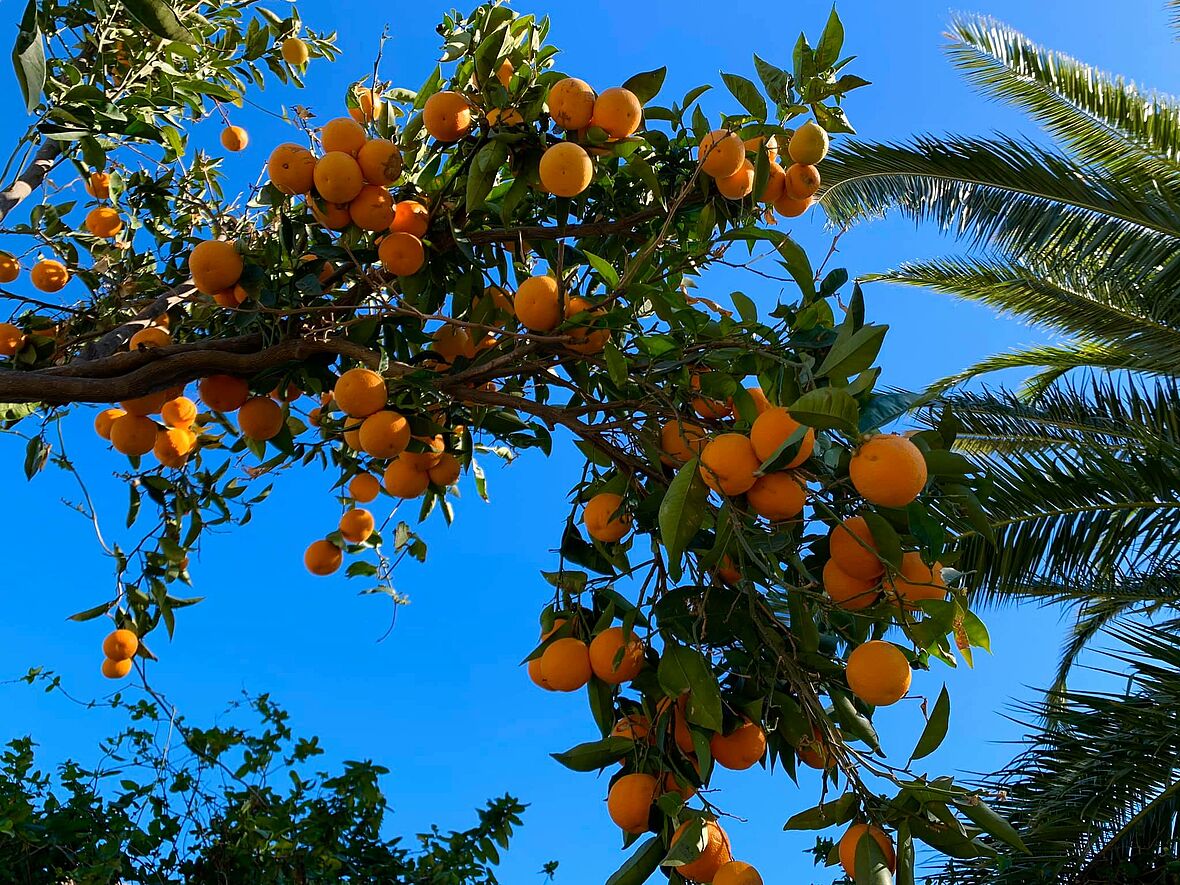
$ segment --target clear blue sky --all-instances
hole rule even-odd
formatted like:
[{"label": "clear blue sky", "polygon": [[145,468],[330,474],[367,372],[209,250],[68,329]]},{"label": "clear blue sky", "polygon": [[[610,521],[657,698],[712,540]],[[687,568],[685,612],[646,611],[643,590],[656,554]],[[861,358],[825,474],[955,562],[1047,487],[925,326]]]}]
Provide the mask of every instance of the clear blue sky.
[{"label": "clear blue sky", "polygon": [[[465,479],[456,523],[448,529],[436,515],[423,530],[432,549],[429,563],[402,571],[399,588],[413,599],[383,643],[389,613],[383,599],[357,596],[355,581],[310,578],[301,564],[303,546],[332,527],[338,514],[327,475],[287,473],[251,524],[231,536],[210,539],[190,570],[205,603],[181,613],[175,642],[157,641],[153,681],[193,720],[208,719],[241,690],[270,693],[291,711],[297,731],[321,735],[331,761],[369,756],[393,769],[385,787],[395,809],[392,830],[409,835],[437,821],[445,828],[469,826],[474,805],[509,790],[531,805],[502,870],[505,883],[532,883],[543,862],[556,858],[562,885],[598,885],[625,858],[603,804],[605,781],[561,769],[547,754],[595,736],[584,695],[548,695],[533,687],[516,663],[535,644],[537,611],[549,593],[537,572],[552,565],[567,488],[579,475],[572,447],[563,443],[549,461],[532,451],[510,467],[490,469],[491,505],[480,502]],[[649,0],[517,2],[517,9],[551,14],[560,68],[602,88],[668,62],[666,95],[677,96],[726,70],[752,76],[751,52],[786,65],[799,29],[816,34],[828,12],[827,0],[779,4],[733,0],[722,5]],[[0,518],[0,558],[9,564],[0,679],[18,676],[33,664],[59,671],[74,694],[91,697],[111,690],[97,672],[104,621],[78,626],[64,617],[110,595],[111,575],[84,520],[59,503],[77,497],[67,478],[51,470],[25,486],[18,441],[0,438],[0,459],[11,500]],[[1026,129],[1020,117],[984,101],[965,87],[939,52],[951,8],[942,2],[846,0],[840,4],[857,72],[875,82],[847,105],[863,136],[891,140],[915,132]],[[1002,717],[1008,700],[1047,680],[1062,632],[1055,612],[1031,608],[986,612],[997,655],[980,657],[976,669],[918,675],[914,690],[934,698],[945,676],[954,696],[950,739],[927,763],[931,772],[988,770],[1004,763],[1020,730]],[[451,4],[305,0],[303,18],[316,28],[340,27],[341,61],[312,63],[305,93],[271,91],[258,99],[269,107],[296,100],[326,119],[341,112],[344,85],[369,71],[380,30],[391,25],[383,77],[416,88],[437,58],[435,22]],[[1097,0],[979,0],[974,9],[993,15],[1056,47],[1160,88],[1174,87],[1175,55],[1159,0],[1132,0],[1112,9]],[[1037,339],[1031,330],[948,299],[876,286],[866,292],[871,319],[893,325],[882,355],[886,384],[915,388],[996,350]],[[783,821],[816,800],[817,781],[805,776],[801,784],[757,770],[716,776],[722,806],[749,822],[728,825],[738,855],[759,866],[768,884],[832,881],[800,853],[812,836],[782,833]],[[0,740],[31,731],[51,760],[70,754],[92,762],[96,740],[116,725],[105,713],[87,712],[23,686],[0,685]],[[854,275],[955,248],[935,235],[892,220],[856,229],[841,242],[842,262]],[[107,529],[119,536],[127,493],[110,475],[123,465],[95,446],[86,413],[68,425],[71,454],[90,477]],[[227,165],[237,182],[252,182],[271,145],[287,137],[274,120],[249,108],[232,116],[252,133],[250,148]],[[903,704],[878,714],[886,748],[905,758],[921,725],[915,705]],[[792,228],[817,253],[829,242],[817,213]],[[11,74],[0,92],[0,119],[22,119]],[[24,3],[0,0],[2,31],[10,36]],[[752,278],[737,283],[764,305],[778,292]],[[199,128],[201,142],[214,147],[219,123],[213,118]],[[716,113],[734,106],[719,89],[706,106]],[[718,278],[715,296],[724,297],[733,281]]]}]

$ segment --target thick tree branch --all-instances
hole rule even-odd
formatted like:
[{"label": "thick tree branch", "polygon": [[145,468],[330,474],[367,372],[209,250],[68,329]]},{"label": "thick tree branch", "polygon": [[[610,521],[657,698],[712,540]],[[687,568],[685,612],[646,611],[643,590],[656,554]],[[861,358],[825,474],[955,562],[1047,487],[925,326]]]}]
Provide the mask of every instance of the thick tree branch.
[{"label": "thick tree branch", "polygon": [[45,139],[30,163],[9,186],[0,192],[0,223],[4,220],[10,212],[40,186],[46,176],[61,160],[61,143],[51,139]]}]

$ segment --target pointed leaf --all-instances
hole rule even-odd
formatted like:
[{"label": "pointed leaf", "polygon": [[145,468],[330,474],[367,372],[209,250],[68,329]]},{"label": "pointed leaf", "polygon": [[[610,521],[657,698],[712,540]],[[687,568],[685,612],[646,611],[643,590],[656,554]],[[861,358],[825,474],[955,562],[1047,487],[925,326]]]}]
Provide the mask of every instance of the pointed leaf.
[{"label": "pointed leaf", "polygon": [[911,756],[911,761],[922,758],[935,751],[946,737],[949,725],[950,705],[949,695],[944,684],[924,729]]}]

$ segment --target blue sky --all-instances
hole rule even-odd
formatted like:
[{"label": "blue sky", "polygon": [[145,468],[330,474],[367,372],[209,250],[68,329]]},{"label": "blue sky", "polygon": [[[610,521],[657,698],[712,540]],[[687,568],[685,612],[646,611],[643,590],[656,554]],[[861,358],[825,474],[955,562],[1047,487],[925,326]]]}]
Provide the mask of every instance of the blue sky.
[{"label": "blue sky", "polygon": [[[332,761],[368,756],[388,766],[393,831],[410,835],[437,821],[445,828],[469,826],[472,807],[508,790],[531,805],[502,870],[505,883],[538,882],[541,863],[555,858],[563,885],[596,885],[625,858],[604,806],[604,781],[564,770],[547,755],[595,735],[584,695],[546,695],[530,684],[517,663],[536,641],[536,613],[549,594],[537,571],[551,567],[567,488],[579,477],[575,451],[563,443],[549,461],[532,451],[506,469],[489,463],[491,504],[481,503],[465,479],[456,523],[448,529],[437,515],[424,527],[431,559],[401,572],[398,588],[413,600],[383,643],[389,613],[383,599],[357,596],[355,581],[311,578],[301,564],[303,547],[334,525],[339,511],[329,493],[333,478],[309,471],[284,475],[251,524],[233,535],[210,539],[191,569],[202,604],[182,612],[174,643],[157,642],[152,680],[194,721],[212,717],[242,690],[270,693],[291,711],[296,730],[320,735]],[[11,502],[0,517],[0,558],[9,564],[0,681],[38,664],[60,672],[72,693],[88,698],[111,690],[98,673],[103,622],[77,625],[64,617],[109,595],[112,576],[86,521],[60,503],[78,497],[68,478],[50,470],[24,486],[21,441],[3,438],[0,447]],[[676,96],[726,70],[753,77],[751,52],[786,65],[799,29],[816,35],[828,12],[827,2],[766,3],[732,0],[723,6],[654,0],[636,3],[553,0],[515,3],[517,9],[551,14],[560,68],[603,89],[643,70],[669,64],[665,95]],[[848,113],[863,137],[889,140],[924,131],[1028,130],[1021,118],[971,93],[939,52],[951,8],[939,2],[847,0],[839,5],[856,71],[875,83],[850,99]],[[926,765],[931,772],[989,770],[1004,763],[1020,730],[1002,716],[1008,701],[1047,681],[1062,633],[1056,612],[1025,607],[986,612],[996,654],[979,658],[976,669],[919,674],[913,690],[933,698],[945,677],[953,695],[951,736]],[[381,28],[391,25],[382,78],[415,88],[438,57],[434,24],[449,4],[308,0],[301,7],[305,21],[319,29],[340,28],[341,61],[311,63],[306,93],[270,91],[257,99],[269,109],[294,100],[327,119],[343,111],[343,87],[369,71]],[[1037,340],[1035,331],[939,296],[875,286],[865,291],[871,320],[892,324],[881,359],[886,384],[916,388],[997,350]],[[1112,16],[1109,3],[979,0],[975,8],[1021,28],[1035,38],[1146,83],[1168,88],[1176,57],[1159,0],[1129,0]],[[805,775],[800,784],[757,770],[716,776],[720,804],[745,821],[728,824],[738,855],[758,865],[768,883],[832,881],[801,852],[812,836],[782,833],[783,821],[816,800],[818,783]],[[116,722],[23,686],[0,684],[0,739],[32,732],[50,760],[69,754],[92,761],[95,744]],[[903,222],[889,220],[855,229],[841,241],[839,263],[855,275],[954,249],[954,244]],[[95,444],[86,413],[67,424],[67,449],[90,478],[106,529],[120,534],[127,493],[110,474],[123,465]],[[249,108],[231,115],[252,134],[249,149],[226,164],[235,182],[252,182],[271,145],[288,137],[274,119]],[[914,704],[903,704],[878,713],[886,748],[905,758],[922,724]],[[705,278],[722,298],[737,284],[766,306],[780,293],[755,279]],[[816,212],[790,228],[816,254],[830,238]],[[22,119],[11,73],[0,104],[3,119]],[[9,35],[24,4],[0,0],[0,20]],[[214,148],[220,124],[214,117],[197,128],[197,142]],[[714,114],[735,106],[719,89],[705,103]]]}]

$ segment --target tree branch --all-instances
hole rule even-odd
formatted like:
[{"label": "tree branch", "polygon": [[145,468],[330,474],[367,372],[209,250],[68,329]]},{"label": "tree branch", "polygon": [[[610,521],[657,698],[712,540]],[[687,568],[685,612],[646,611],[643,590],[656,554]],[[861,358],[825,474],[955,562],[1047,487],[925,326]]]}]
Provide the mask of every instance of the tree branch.
[{"label": "tree branch", "polygon": [[10,212],[40,186],[46,176],[61,160],[62,152],[60,142],[47,138],[41,145],[31,162],[7,188],[0,192],[0,223],[4,220]]},{"label": "tree branch", "polygon": [[150,325],[157,319],[173,308],[192,298],[197,290],[190,280],[161,294],[131,320],[108,332],[100,338],[86,345],[81,352],[79,359],[89,361],[110,356],[124,346],[136,332]]},{"label": "tree branch", "polygon": [[598,236],[632,230],[641,223],[664,216],[667,210],[656,206],[613,221],[604,221],[562,226],[531,226],[480,231],[469,234],[467,238],[470,243],[478,245],[502,242],[514,242],[520,239],[529,240],[552,240],[570,237]]}]

